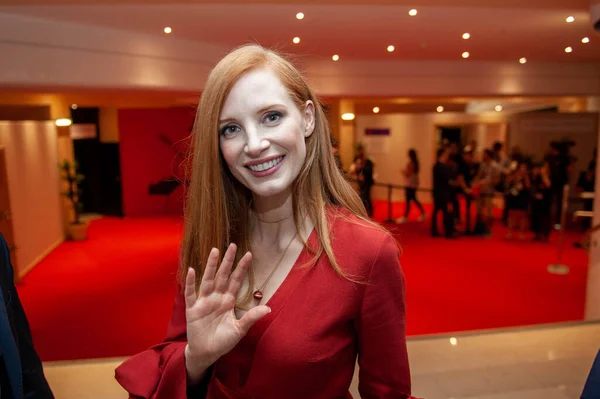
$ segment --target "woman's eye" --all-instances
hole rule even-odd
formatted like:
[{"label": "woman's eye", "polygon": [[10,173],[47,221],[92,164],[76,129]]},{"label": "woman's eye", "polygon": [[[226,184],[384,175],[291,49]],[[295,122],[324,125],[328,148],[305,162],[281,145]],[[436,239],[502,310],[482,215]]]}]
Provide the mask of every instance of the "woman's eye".
[{"label": "woman's eye", "polygon": [[240,129],[236,126],[232,125],[231,126],[227,126],[223,128],[222,127],[221,134],[224,135],[230,135],[237,132]]},{"label": "woman's eye", "polygon": [[273,123],[279,121],[282,116],[280,112],[271,112],[266,115],[265,119],[267,123]]}]

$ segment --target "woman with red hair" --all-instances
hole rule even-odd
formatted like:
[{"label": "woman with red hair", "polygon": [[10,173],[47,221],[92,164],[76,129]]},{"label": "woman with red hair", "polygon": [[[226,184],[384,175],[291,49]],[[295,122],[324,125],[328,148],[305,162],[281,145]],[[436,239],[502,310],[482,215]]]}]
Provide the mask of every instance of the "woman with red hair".
[{"label": "woman with red hair", "polygon": [[410,398],[411,390],[405,333],[405,290],[397,243],[389,233],[369,220],[360,199],[340,171],[333,156],[329,128],[322,107],[298,70],[281,56],[254,44],[237,49],[222,59],[210,73],[199,104],[193,134],[191,174],[185,211],[185,225],[180,268],[181,294],[176,296],[166,341],[129,359],[116,370],[117,379],[133,398],[176,399],[185,397],[287,399],[348,398],[357,356],[360,369],[359,390],[363,398]]}]

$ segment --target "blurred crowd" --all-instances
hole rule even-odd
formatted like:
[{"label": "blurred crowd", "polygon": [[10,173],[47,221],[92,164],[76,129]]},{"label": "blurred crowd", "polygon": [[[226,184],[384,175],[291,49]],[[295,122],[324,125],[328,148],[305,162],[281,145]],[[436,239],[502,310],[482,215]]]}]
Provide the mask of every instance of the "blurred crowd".
[{"label": "blurred crowd", "polygon": [[[529,231],[535,240],[547,241],[553,228],[559,229],[562,221],[564,187],[569,183],[576,159],[571,153],[572,141],[550,142],[549,148],[543,159],[537,160],[525,155],[516,147],[512,149],[510,155],[506,154],[503,143],[497,142],[490,148],[483,149],[481,161],[474,155],[478,153],[475,142],[466,145],[461,151],[457,143],[449,143],[438,150],[436,163],[433,169],[433,186],[434,208],[431,233],[434,237],[440,235],[437,220],[437,213],[443,213],[444,235],[449,238],[455,238],[461,234],[487,236],[492,235],[493,211],[497,204],[502,210],[502,221],[507,228],[507,238],[509,239],[518,234],[518,239],[525,239]],[[594,149],[594,157],[585,170],[581,172],[576,187],[577,192],[594,192],[596,161]],[[584,200],[585,210],[592,210],[593,200]],[[464,200],[463,213],[458,199]]]},{"label": "blurred crowd", "polygon": [[[564,188],[572,179],[576,159],[571,153],[571,148],[576,144],[570,141],[551,142],[544,157],[536,159],[521,152],[518,147],[513,147],[508,155],[502,142],[495,142],[491,148],[478,149],[475,141],[463,146],[456,142],[445,142],[437,152],[433,172],[433,210],[431,216],[431,235],[437,237],[456,238],[462,235],[491,236],[495,212],[502,211],[499,218],[507,229],[506,238],[526,239],[530,235],[533,240],[547,241],[553,229],[559,229],[562,222]],[[371,190],[375,183],[374,162],[366,155],[364,147],[360,144],[356,146],[354,160],[347,171],[343,170],[337,143],[333,142],[334,156],[341,170],[357,183],[360,196],[369,216],[373,215]],[[404,215],[395,221],[403,224],[409,220],[410,210],[414,203],[420,214],[418,220],[423,221],[429,216],[418,199],[421,167],[416,149],[409,149],[408,161],[401,171],[404,182],[405,200]],[[593,192],[595,187],[596,149],[594,149],[593,158],[577,178],[575,188],[570,193]],[[593,198],[581,199],[584,210],[593,211]],[[590,217],[579,221],[583,230],[590,227]],[[441,212],[443,229],[439,226]]]}]

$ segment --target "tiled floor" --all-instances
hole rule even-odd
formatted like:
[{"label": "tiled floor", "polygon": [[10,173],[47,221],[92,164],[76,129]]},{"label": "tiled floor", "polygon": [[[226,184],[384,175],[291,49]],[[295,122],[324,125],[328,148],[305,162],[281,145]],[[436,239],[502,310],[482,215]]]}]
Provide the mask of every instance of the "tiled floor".
[{"label": "tiled floor", "polygon": [[[567,326],[518,329],[472,334],[415,339],[408,341],[413,383],[413,395],[429,399],[575,399],[579,396],[595,355],[600,348],[600,323]],[[49,363],[45,365],[46,374],[57,399],[111,399],[126,398],[125,394],[114,380],[114,369],[123,359],[61,363]],[[357,397],[356,384],[352,383],[352,392]]]},{"label": "tiled floor", "polygon": [[414,340],[409,345],[414,395],[430,399],[466,398],[475,399],[527,398],[532,399],[574,399],[579,397],[595,355],[600,348],[600,324],[556,327],[548,327],[507,331],[498,333],[468,334],[442,338]]}]

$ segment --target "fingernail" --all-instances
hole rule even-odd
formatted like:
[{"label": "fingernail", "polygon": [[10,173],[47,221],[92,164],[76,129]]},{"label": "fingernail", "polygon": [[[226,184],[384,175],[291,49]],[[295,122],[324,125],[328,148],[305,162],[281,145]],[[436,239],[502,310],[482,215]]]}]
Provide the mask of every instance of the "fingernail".
[{"label": "fingernail", "polygon": [[270,312],[272,311],[270,307],[268,307],[268,313],[272,313]]}]

